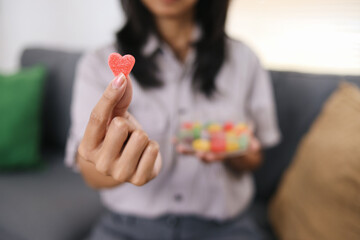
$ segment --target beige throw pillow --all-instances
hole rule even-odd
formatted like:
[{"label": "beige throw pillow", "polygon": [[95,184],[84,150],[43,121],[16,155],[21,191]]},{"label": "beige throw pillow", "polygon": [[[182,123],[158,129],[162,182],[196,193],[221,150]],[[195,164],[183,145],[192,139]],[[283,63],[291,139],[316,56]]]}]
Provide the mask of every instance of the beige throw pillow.
[{"label": "beige throw pillow", "polygon": [[360,240],[360,90],[354,85],[347,83],[342,83],[337,90],[327,101],[321,113],[313,124],[310,130],[303,139],[298,149],[293,162],[284,175],[281,184],[270,205],[269,211],[270,219],[276,233],[280,239],[293,240]]}]

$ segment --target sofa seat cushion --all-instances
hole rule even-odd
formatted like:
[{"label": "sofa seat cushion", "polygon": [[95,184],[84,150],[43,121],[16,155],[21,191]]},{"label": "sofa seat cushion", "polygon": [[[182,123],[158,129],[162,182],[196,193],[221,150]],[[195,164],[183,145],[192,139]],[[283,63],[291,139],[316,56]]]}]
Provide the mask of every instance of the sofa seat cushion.
[{"label": "sofa seat cushion", "polygon": [[87,187],[84,183],[79,174],[73,172],[64,166],[62,153],[57,152],[48,152],[43,156],[47,163],[43,169],[34,171],[0,174],[0,236],[7,236],[8,240],[16,239],[61,240],[81,239],[86,235],[102,211],[100,201],[96,192]]}]

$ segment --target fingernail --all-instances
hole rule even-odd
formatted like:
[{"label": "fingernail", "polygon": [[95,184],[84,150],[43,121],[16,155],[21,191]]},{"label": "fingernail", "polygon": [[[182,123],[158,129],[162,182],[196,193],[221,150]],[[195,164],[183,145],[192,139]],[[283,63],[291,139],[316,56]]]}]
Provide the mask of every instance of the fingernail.
[{"label": "fingernail", "polygon": [[123,83],[124,85],[126,79],[124,75],[124,74],[121,73],[120,75],[115,78],[112,82],[112,85],[113,89],[118,89],[123,86]]}]

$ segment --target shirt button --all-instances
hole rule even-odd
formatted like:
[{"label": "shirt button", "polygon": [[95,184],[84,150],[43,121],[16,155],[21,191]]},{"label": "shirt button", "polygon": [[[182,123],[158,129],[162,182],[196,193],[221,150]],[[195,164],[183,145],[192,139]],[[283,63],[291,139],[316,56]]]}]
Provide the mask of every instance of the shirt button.
[{"label": "shirt button", "polygon": [[183,196],[181,194],[177,194],[174,196],[174,200],[177,202],[181,202],[183,200]]},{"label": "shirt button", "polygon": [[178,219],[174,216],[170,216],[166,219],[166,223],[170,226],[172,227],[176,226],[176,225],[178,221]]}]

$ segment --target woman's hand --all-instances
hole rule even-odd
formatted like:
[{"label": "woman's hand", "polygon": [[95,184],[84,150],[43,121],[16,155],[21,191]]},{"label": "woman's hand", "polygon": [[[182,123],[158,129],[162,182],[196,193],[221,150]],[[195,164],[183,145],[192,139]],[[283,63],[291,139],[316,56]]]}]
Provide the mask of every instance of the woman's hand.
[{"label": "woman's hand", "polygon": [[132,97],[132,88],[131,81],[121,74],[110,83],[100,99],[92,111],[84,136],[79,146],[77,159],[82,173],[86,181],[95,188],[113,187],[125,182],[129,182],[135,185],[140,186],[148,182],[158,175],[161,167],[161,157],[159,151],[159,146],[155,141],[151,141],[135,119],[127,111],[129,105]]},{"label": "woman's hand", "polygon": [[262,150],[261,145],[258,139],[252,134],[250,134],[249,146],[247,151],[243,153],[236,155],[230,153],[222,152],[217,153],[213,152],[206,152],[196,151],[190,150],[181,145],[177,145],[176,150],[182,154],[193,155],[195,156],[205,163],[223,162],[230,167],[237,171],[241,172],[245,170],[253,170],[257,168],[261,164],[262,160]]}]

